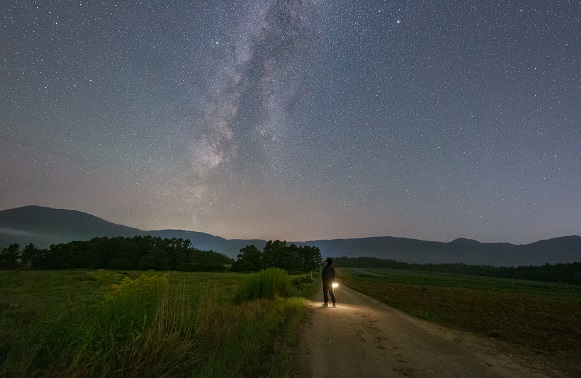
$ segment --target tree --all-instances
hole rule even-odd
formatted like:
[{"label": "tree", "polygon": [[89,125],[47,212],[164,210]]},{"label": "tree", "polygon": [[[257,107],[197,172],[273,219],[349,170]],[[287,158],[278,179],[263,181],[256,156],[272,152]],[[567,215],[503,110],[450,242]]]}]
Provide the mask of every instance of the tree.
[{"label": "tree", "polygon": [[4,248],[0,253],[0,269],[14,269],[17,265],[17,261],[20,257],[19,244],[10,244],[9,247]]},{"label": "tree", "polygon": [[317,247],[311,246],[303,246],[299,247],[294,244],[288,245],[286,241],[275,240],[275,241],[270,240],[266,244],[262,252],[253,245],[246,246],[240,250],[241,254],[238,255],[238,259],[232,266],[232,271],[256,271],[266,268],[280,268],[292,272],[306,272],[310,270],[317,269],[320,265],[322,260],[320,251]]},{"label": "tree", "polygon": [[22,265],[27,267],[31,267],[33,261],[42,251],[34,245],[35,244],[29,243],[23,250],[21,254],[21,263]]},{"label": "tree", "polygon": [[286,269],[285,267],[287,264],[285,253],[288,248],[287,241],[274,240],[276,241],[269,240],[266,244],[263,250],[263,268],[276,267]]},{"label": "tree", "polygon": [[232,264],[231,270],[241,272],[258,271],[263,268],[262,259],[262,253],[256,246],[252,245],[248,245],[245,247],[240,249],[241,254],[238,254],[238,260]]},{"label": "tree", "polygon": [[301,246],[302,262],[302,271],[306,271],[315,270],[319,268],[322,262],[321,252],[319,248],[315,246]]}]

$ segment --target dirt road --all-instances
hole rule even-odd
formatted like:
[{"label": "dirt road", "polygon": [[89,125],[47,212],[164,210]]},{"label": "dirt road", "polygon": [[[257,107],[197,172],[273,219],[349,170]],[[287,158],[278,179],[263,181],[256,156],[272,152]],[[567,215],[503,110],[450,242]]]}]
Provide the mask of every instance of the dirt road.
[{"label": "dirt road", "polygon": [[[400,376],[423,377],[529,377],[562,376],[562,373],[531,367],[531,363],[514,355],[509,357],[507,351],[499,352],[498,344],[493,340],[443,328],[414,318],[344,286],[337,288],[337,308],[320,308],[321,302],[312,302],[308,321],[301,331],[301,339],[298,377],[396,377]],[[317,298],[322,298],[322,289],[320,289]]]}]

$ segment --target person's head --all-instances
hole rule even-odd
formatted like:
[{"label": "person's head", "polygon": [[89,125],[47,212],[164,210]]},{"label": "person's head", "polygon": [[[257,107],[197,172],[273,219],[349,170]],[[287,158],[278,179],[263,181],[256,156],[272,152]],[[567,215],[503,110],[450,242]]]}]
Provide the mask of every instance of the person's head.
[{"label": "person's head", "polygon": [[331,258],[327,258],[326,261],[327,265],[332,265],[333,260]]}]

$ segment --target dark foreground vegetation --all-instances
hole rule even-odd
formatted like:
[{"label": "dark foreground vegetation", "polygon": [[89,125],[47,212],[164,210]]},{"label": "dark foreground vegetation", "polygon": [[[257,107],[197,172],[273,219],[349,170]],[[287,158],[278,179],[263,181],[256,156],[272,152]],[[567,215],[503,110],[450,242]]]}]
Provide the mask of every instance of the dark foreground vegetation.
[{"label": "dark foreground vegetation", "polygon": [[289,376],[293,366],[292,350],[296,344],[298,326],[307,310],[307,298],[312,293],[315,282],[304,276],[289,277],[284,270],[270,269],[249,275],[230,273],[151,272],[78,271],[49,271],[15,270],[1,272],[0,281],[0,376],[93,377],[193,376],[198,377],[250,376]]},{"label": "dark foreground vegetation", "polygon": [[578,285],[581,285],[581,262],[551,265],[508,267],[475,265],[457,264],[414,264],[401,262],[393,260],[382,259],[370,257],[359,257],[355,258],[343,257],[334,258],[334,265],[341,267],[374,268],[382,268],[430,272],[475,275],[478,276],[529,280],[553,282],[560,282]]},{"label": "dark foreground vegetation", "polygon": [[567,284],[473,276],[460,274],[377,268],[338,268],[339,280],[352,288],[417,317],[436,322],[446,326],[506,341],[513,345],[532,349],[543,360],[559,369],[564,369],[574,376],[581,376],[581,300],[581,287]]}]

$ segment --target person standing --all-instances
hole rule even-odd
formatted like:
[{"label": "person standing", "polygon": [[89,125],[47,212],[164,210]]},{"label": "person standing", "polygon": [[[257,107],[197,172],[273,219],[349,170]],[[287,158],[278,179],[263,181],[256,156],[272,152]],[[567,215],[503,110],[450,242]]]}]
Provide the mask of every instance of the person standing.
[{"label": "person standing", "polygon": [[332,266],[332,262],[333,262],[331,258],[327,258],[326,261],[327,265],[323,268],[321,278],[322,276],[323,288],[324,302],[322,307],[328,307],[328,297],[330,294],[332,302],[334,308],[335,307],[336,299],[333,288],[333,284],[335,277],[335,271]]}]

